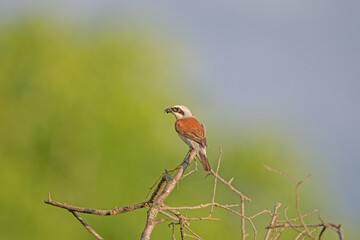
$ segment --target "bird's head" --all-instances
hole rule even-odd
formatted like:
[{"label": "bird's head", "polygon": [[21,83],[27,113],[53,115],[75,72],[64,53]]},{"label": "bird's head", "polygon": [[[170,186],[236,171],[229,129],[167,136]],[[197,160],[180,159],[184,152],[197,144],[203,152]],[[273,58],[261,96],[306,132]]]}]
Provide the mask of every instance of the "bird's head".
[{"label": "bird's head", "polygon": [[193,117],[193,115],[187,107],[183,105],[176,105],[170,108],[165,109],[166,114],[167,113],[171,113],[175,116],[177,120],[180,119],[189,117]]}]

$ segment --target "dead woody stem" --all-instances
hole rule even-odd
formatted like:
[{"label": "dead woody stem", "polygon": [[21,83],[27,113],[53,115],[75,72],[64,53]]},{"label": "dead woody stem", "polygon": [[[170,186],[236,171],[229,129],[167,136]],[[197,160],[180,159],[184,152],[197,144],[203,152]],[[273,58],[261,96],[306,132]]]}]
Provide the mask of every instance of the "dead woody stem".
[{"label": "dead woody stem", "polygon": [[[249,235],[246,231],[246,224],[251,224],[253,240],[256,240],[258,232],[255,225],[253,219],[263,214],[268,214],[271,218],[269,224],[265,229],[266,231],[265,240],[276,240],[280,238],[285,229],[290,228],[297,232],[297,240],[308,238],[315,239],[314,234],[318,234],[318,239],[321,240],[326,229],[330,229],[336,232],[340,240],[343,240],[342,226],[331,223],[326,223],[320,215],[320,223],[310,224],[305,222],[305,218],[318,211],[316,209],[306,214],[302,215],[300,207],[300,197],[299,188],[310,176],[300,181],[289,175],[281,171],[265,166],[270,171],[275,172],[288,178],[295,183],[296,206],[297,216],[289,219],[287,215],[288,206],[283,210],[284,220],[279,220],[279,211],[282,203],[276,203],[273,213],[269,209],[265,209],[249,217],[246,214],[247,203],[252,200],[242,193],[232,185],[234,178],[227,181],[219,175],[222,152],[221,147],[216,172],[211,169],[210,174],[214,176],[214,184],[211,202],[199,204],[195,206],[185,206],[171,207],[166,205],[165,202],[180,181],[185,177],[197,172],[197,167],[186,174],[184,174],[191,162],[195,158],[196,152],[192,149],[187,156],[177,168],[169,172],[175,174],[173,178],[167,172],[160,177],[155,185],[156,187],[148,201],[138,203],[123,207],[118,207],[108,210],[102,210],[79,207],[57,202],[52,200],[50,194],[48,200],[44,201],[46,204],[65,209],[71,212],[74,217],[83,225],[85,229],[97,239],[103,239],[94,229],[90,227],[78,213],[90,214],[102,216],[108,216],[117,215],[137,210],[143,208],[148,208],[146,223],[141,236],[141,240],[146,240],[150,239],[153,231],[158,224],[165,222],[171,222],[167,225],[171,228],[171,239],[176,239],[175,228],[178,228],[178,234],[181,239],[202,239],[199,234],[189,227],[190,222],[195,221],[217,221],[220,219],[212,217],[215,208],[221,208],[241,218],[239,222],[241,230],[241,239],[245,240]],[[215,201],[217,185],[218,181],[222,183],[230,190],[239,196],[239,203],[233,204],[222,204]],[[209,215],[201,217],[187,217],[187,212],[182,212],[205,208],[209,208]],[[159,212],[164,218],[158,218]]]}]

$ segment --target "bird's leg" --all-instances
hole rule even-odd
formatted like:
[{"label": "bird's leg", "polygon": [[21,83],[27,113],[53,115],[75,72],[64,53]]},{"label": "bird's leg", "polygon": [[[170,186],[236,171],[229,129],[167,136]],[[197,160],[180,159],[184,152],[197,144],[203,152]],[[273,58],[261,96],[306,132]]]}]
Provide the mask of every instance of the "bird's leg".
[{"label": "bird's leg", "polygon": [[197,166],[197,164],[196,157],[194,162],[195,164],[195,171],[198,171]]},{"label": "bird's leg", "polygon": [[191,151],[194,149],[191,147],[189,147],[189,150],[187,154],[186,155],[184,160],[188,163],[189,166],[190,164],[192,159],[188,159],[190,158]]},{"label": "bird's leg", "polygon": [[189,158],[190,153],[192,148],[190,146],[189,150],[186,155],[185,158]]}]

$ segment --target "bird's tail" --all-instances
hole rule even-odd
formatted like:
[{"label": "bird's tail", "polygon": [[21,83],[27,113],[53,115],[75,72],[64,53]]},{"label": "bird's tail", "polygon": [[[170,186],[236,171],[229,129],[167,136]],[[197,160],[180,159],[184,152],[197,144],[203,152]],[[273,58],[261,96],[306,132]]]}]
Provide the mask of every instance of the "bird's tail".
[{"label": "bird's tail", "polygon": [[207,158],[206,154],[204,154],[200,152],[198,155],[200,161],[204,169],[204,171],[209,172],[211,169],[210,165]]}]

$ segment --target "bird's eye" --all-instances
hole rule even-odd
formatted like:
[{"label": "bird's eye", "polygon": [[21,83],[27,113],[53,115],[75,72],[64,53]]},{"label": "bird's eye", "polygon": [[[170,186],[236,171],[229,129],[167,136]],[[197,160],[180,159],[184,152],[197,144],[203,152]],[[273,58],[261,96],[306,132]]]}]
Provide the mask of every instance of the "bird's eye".
[{"label": "bird's eye", "polygon": [[177,108],[172,108],[173,112],[178,112],[179,109]]}]

